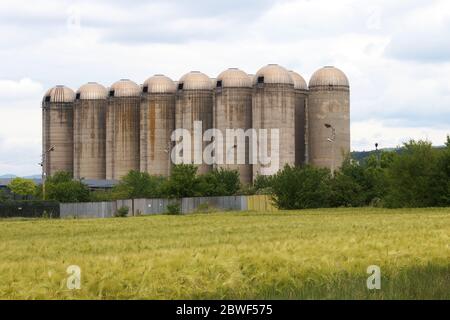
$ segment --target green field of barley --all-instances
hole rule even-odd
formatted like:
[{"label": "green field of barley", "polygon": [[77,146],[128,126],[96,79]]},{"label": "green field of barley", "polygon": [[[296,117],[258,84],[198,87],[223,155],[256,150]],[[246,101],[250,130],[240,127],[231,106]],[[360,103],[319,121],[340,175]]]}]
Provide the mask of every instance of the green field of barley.
[{"label": "green field of barley", "polygon": [[[11,219],[0,220],[0,299],[277,299],[450,299],[450,209],[409,209],[395,210],[354,208],[269,213],[233,212],[179,216],[153,216],[91,220],[31,220]],[[381,290],[367,290],[367,269],[371,264],[381,267]],[[71,264],[81,267],[81,290],[67,289],[67,269]]]}]

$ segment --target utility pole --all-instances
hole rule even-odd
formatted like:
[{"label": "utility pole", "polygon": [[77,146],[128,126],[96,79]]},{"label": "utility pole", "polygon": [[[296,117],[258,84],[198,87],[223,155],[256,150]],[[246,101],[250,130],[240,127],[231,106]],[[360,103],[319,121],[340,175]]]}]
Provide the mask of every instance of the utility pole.
[{"label": "utility pole", "polygon": [[42,157],[42,161],[40,164],[42,168],[42,191],[43,199],[45,202],[46,198],[46,188],[45,188],[47,172],[47,157],[49,153],[55,150],[55,148],[56,147],[52,146],[42,154],[41,159]]},{"label": "utility pole", "polygon": [[331,135],[328,139],[327,137],[327,141],[331,143],[332,162],[331,167],[331,173],[332,177],[334,177],[335,169],[335,147],[336,135],[336,131],[334,127],[330,124],[326,123],[325,126],[326,128],[331,129]]}]

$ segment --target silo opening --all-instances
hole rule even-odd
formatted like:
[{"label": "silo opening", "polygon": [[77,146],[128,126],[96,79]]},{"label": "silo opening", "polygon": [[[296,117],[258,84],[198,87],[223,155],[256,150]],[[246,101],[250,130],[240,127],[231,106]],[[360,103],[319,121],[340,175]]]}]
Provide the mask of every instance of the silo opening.
[{"label": "silo opening", "polygon": [[115,93],[115,90],[111,90],[109,93],[109,97],[114,97]]},{"label": "silo opening", "polygon": [[264,82],[264,76],[260,76],[260,78],[259,76],[257,80],[258,84],[263,84]]},{"label": "silo opening", "polygon": [[81,95],[79,94],[81,93],[77,93],[76,96],[76,100],[79,100]]},{"label": "silo opening", "polygon": [[45,102],[50,102],[51,98],[51,96],[46,96],[45,98]]},{"label": "silo opening", "polygon": [[222,86],[222,80],[218,80],[220,81],[217,81],[216,86],[217,88],[221,88]]},{"label": "silo opening", "polygon": [[183,90],[183,83],[179,83],[181,84],[178,84],[178,90]]},{"label": "silo opening", "polygon": [[143,88],[143,92],[146,93],[148,93],[148,86],[144,86]]}]

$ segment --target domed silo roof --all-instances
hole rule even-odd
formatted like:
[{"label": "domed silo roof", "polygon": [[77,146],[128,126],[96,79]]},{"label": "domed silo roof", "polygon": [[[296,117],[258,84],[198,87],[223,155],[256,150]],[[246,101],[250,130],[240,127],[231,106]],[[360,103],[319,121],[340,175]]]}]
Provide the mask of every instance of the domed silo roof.
[{"label": "domed silo roof", "polygon": [[76,99],[85,100],[99,100],[106,99],[108,94],[107,95],[107,91],[105,87],[95,82],[90,82],[80,87],[76,93]]},{"label": "domed silo roof", "polygon": [[176,90],[176,84],[169,78],[163,75],[159,74],[158,74],[149,78],[145,81],[143,86],[144,88],[144,92],[149,93],[174,93]]},{"label": "domed silo roof", "polygon": [[182,84],[182,89],[185,90],[210,90],[212,89],[211,84],[211,79],[206,75],[198,71],[192,71],[186,74],[180,79],[179,84]]},{"label": "domed silo roof", "polygon": [[347,76],[340,69],[330,66],[326,66],[316,71],[312,76],[309,83],[309,87],[332,86],[349,87],[349,82]]},{"label": "domed silo roof", "polygon": [[69,103],[74,101],[75,99],[75,92],[71,89],[65,86],[61,85],[58,85],[54,87],[49,89],[45,94],[43,100],[44,102],[61,103]]},{"label": "domed silo roof", "polygon": [[276,64],[269,64],[258,71],[255,76],[253,80],[253,84],[261,83],[272,84],[283,84],[294,85],[293,80],[290,75],[288,71],[283,67]]},{"label": "domed silo roof", "polygon": [[252,80],[249,75],[248,75],[244,72],[243,71],[236,68],[231,68],[226,70],[219,74],[217,78],[217,82],[221,84],[221,87],[225,88],[228,87],[240,87],[251,88],[252,84]]},{"label": "domed silo roof", "polygon": [[289,71],[289,75],[290,74],[292,79],[294,82],[294,89],[299,90],[306,90],[308,89],[307,84],[304,78],[299,74],[293,71]]},{"label": "domed silo roof", "polygon": [[116,82],[110,87],[109,91],[109,95],[115,97],[135,97],[140,95],[141,89],[139,85],[132,81],[128,79],[120,79],[122,80]]}]

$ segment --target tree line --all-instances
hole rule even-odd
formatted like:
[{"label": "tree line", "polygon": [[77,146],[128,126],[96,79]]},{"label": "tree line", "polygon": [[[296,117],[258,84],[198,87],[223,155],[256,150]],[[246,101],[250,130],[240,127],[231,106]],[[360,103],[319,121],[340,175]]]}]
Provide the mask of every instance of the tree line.
[{"label": "tree line", "polygon": [[[65,202],[109,201],[120,199],[155,198],[171,198],[267,194],[271,195],[276,206],[282,209],[303,209],[310,208],[374,206],[391,208],[408,207],[433,207],[450,205],[450,137],[448,137],[445,148],[435,149],[429,141],[410,141],[404,144],[400,152],[390,151],[383,151],[359,161],[353,160],[349,155],[339,170],[333,176],[328,169],[315,167],[308,165],[294,167],[286,166],[274,176],[258,176],[252,185],[241,185],[239,181],[239,172],[230,170],[216,169],[206,174],[198,175],[196,166],[190,165],[175,165],[168,178],[153,176],[143,172],[131,171],[111,190],[92,191],[81,181],[73,180],[69,173],[59,172],[46,180],[46,200]],[[33,195],[37,198],[42,198],[42,187],[34,185],[33,181],[17,178],[11,181],[9,187],[13,193],[24,196]]]}]

